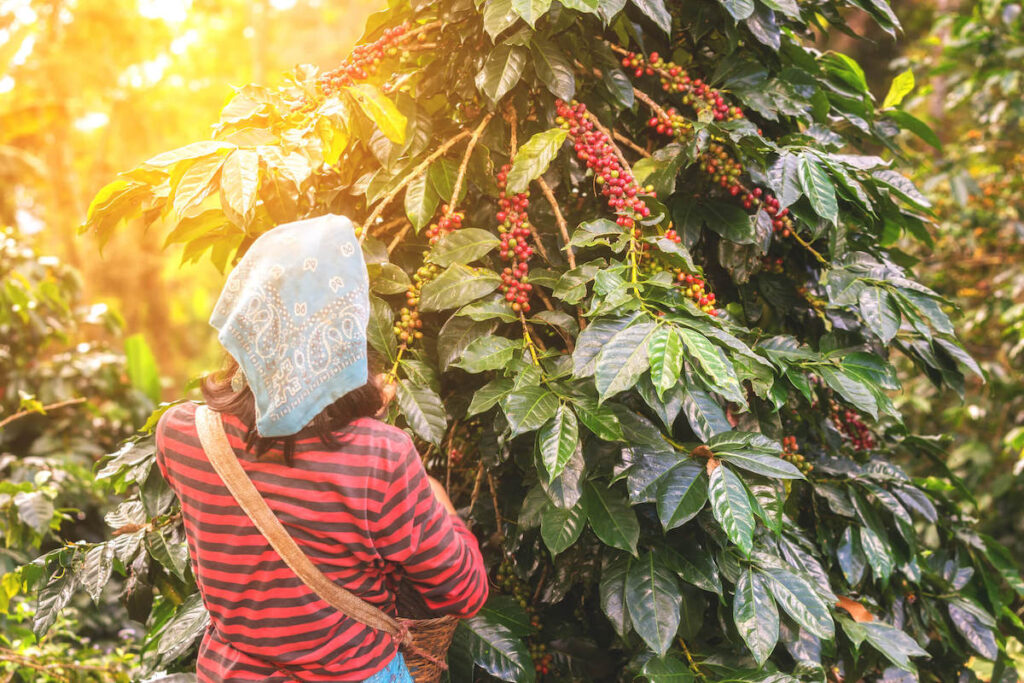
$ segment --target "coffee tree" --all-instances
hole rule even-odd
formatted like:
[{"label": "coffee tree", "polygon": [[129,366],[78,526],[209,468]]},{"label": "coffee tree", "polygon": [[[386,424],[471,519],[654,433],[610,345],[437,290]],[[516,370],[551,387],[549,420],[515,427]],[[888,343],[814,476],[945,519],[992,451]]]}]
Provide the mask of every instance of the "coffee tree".
[{"label": "coffee tree", "polygon": [[[189,261],[206,257],[225,269],[261,234],[282,222],[333,211],[357,222],[374,290],[369,338],[398,386],[391,418],[418,438],[425,461],[471,518],[492,571],[492,597],[481,614],[461,624],[449,659],[451,680],[773,680],[951,680],[973,656],[993,660],[1001,677],[1003,634],[1022,626],[1008,606],[1024,585],[1003,547],[976,531],[960,506],[969,492],[945,469],[936,437],[911,433],[891,399],[901,389],[889,360],[898,353],[938,386],[959,387],[977,366],[956,340],[946,301],[913,278],[899,239],[929,240],[930,203],[894,166],[901,129],[928,137],[929,129],[899,107],[913,83],[900,76],[879,106],[854,59],[809,46],[815,30],[841,30],[851,8],[870,14],[880,32],[899,29],[886,2],[739,0],[666,3],[662,0],[450,0],[396,3],[371,19],[363,42],[342,65],[326,73],[302,66],[285,88],[241,87],[224,109],[213,138],[164,153],[117,177],[93,202],[84,229],[103,240],[124,221],[163,225]],[[147,671],[188,667],[190,648],[207,623],[185,555],[178,514],[152,466],[151,448],[143,437],[106,461],[99,475],[123,491],[141,487],[111,518],[116,537],[50,561],[75,570],[40,579],[46,593],[56,580],[88,588],[115,566],[147,600],[150,635],[142,657]],[[935,462],[933,477],[912,480],[898,461]]]}]

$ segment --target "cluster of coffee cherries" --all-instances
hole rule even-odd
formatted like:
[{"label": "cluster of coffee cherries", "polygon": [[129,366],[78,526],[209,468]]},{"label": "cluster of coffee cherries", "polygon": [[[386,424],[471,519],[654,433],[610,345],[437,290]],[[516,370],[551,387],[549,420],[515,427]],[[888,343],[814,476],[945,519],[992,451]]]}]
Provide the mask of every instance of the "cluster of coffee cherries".
[{"label": "cluster of coffee cherries", "polygon": [[875,440],[869,429],[856,412],[847,408],[843,408],[833,399],[829,399],[830,419],[837,430],[845,435],[855,450],[862,451],[870,450],[875,447]]},{"label": "cluster of coffee cherries", "polygon": [[549,674],[552,662],[552,655],[546,651],[547,649],[544,643],[531,642],[528,647],[532,661],[533,661],[536,673],[541,674]]},{"label": "cluster of coffee cherries", "polygon": [[638,221],[650,215],[650,209],[638,195],[642,192],[653,196],[653,187],[641,188],[628,168],[624,168],[616,153],[614,145],[607,135],[595,127],[587,112],[586,105],[575,101],[569,103],[557,99],[556,104],[556,123],[568,132],[574,143],[574,150],[578,159],[594,172],[596,184],[607,201],[609,207],[618,214],[617,223],[624,227],[633,229],[635,238],[641,237]]},{"label": "cluster of coffee cherries", "polygon": [[393,57],[399,55],[401,46],[406,40],[406,34],[409,30],[409,24],[403,24],[386,29],[382,37],[373,42],[357,45],[339,67],[320,76],[318,80],[319,89],[323,95],[328,96],[341,88],[376,75],[381,61],[386,57]]},{"label": "cluster of coffee cherries", "polygon": [[677,283],[681,286],[684,293],[704,312],[714,317],[718,317],[718,312],[715,307],[716,299],[715,294],[709,291],[707,285],[706,280],[700,275],[695,275],[683,272],[681,270],[677,272],[676,279]]},{"label": "cluster of coffee cherries", "polygon": [[[399,320],[394,327],[394,331],[401,343],[408,344],[423,337],[422,328],[423,324],[418,308],[422,287],[437,276],[442,270],[437,264],[424,262],[413,275],[412,281],[406,291],[406,306],[399,310]],[[464,217],[464,212],[454,211],[446,203],[438,220],[431,224],[425,232],[431,247],[443,236],[460,228]],[[424,257],[430,252],[424,251]]]},{"label": "cluster of coffee cherries", "polygon": [[503,270],[501,276],[501,291],[514,312],[530,313],[531,308],[529,301],[532,285],[524,281],[529,271],[528,263],[535,251],[529,240],[531,233],[527,209],[529,205],[529,192],[507,196],[506,191],[507,174],[512,166],[505,164],[496,176],[499,189],[499,209],[496,215],[501,242],[499,254],[501,259],[509,263]]},{"label": "cluster of coffee cherries", "polygon": [[[382,59],[400,54],[400,47],[407,39],[406,35],[409,30],[409,24],[403,24],[386,30],[383,36],[374,42],[357,45],[341,64],[337,68],[320,75],[317,80],[318,97],[303,96],[294,108],[299,114],[309,114],[319,105],[323,98],[330,96],[342,88],[366,79],[377,74],[379,65]],[[426,34],[418,34],[422,39]]]},{"label": "cluster of coffee cherries", "polygon": [[763,256],[762,259],[763,268],[768,272],[776,274],[780,274],[784,272],[784,260],[780,257]]},{"label": "cluster of coffee cherries", "polygon": [[799,453],[797,441],[795,436],[787,436],[783,438],[783,450],[779,457],[794,465],[803,475],[808,475],[814,468],[812,464],[806,461],[805,457]]},{"label": "cluster of coffee cherries", "polygon": [[743,112],[739,107],[728,104],[720,91],[711,87],[699,78],[693,78],[680,66],[672,62],[664,60],[657,52],[653,52],[647,58],[637,53],[629,52],[621,61],[623,66],[633,70],[634,76],[638,78],[644,75],[658,74],[663,91],[680,95],[683,103],[699,111],[709,110],[716,121],[726,121],[744,118]]},{"label": "cluster of coffee cherries", "polygon": [[[511,594],[521,607],[527,612],[532,626],[538,630],[542,628],[542,623],[534,607],[529,603],[530,597],[529,586],[519,578],[511,561],[505,558],[499,566],[495,578],[498,588],[507,594]],[[548,674],[552,658],[546,651],[546,646],[541,643],[530,643],[529,648],[537,673]]]},{"label": "cluster of coffee cherries", "polygon": [[[771,219],[773,231],[783,237],[788,237],[792,234],[793,224],[789,209],[780,207],[778,199],[761,188],[748,189],[742,182],[741,177],[744,171],[743,165],[720,143],[712,142],[701,156],[698,165],[699,169],[740,203],[747,210],[763,209]],[[648,126],[657,133],[671,136],[684,143],[690,140],[693,134],[693,126],[674,110],[669,109],[669,118],[654,116],[648,122]]]}]

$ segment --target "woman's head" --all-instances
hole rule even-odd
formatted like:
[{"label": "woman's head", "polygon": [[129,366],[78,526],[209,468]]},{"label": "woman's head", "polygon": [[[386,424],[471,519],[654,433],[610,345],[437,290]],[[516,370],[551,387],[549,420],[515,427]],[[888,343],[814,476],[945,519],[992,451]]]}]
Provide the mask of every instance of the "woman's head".
[{"label": "woman's head", "polygon": [[280,437],[264,437],[260,435],[256,426],[256,402],[252,391],[246,382],[238,384],[233,381],[239,369],[238,363],[230,356],[223,370],[211,374],[204,378],[201,388],[205,401],[213,410],[233,415],[240,419],[247,428],[246,448],[259,456],[280,450],[285,461],[290,464],[294,453],[295,443],[298,438],[319,437],[326,447],[333,447],[337,445],[335,434],[360,417],[372,417],[380,413],[386,404],[379,357],[371,351],[368,355],[369,379],[365,384],[350,391],[328,405],[295,435]]},{"label": "woman's head", "polygon": [[289,437],[318,421],[323,426],[338,414],[330,408],[339,401],[348,407],[341,411],[347,423],[353,398],[369,380],[366,332],[370,314],[368,273],[351,220],[330,214],[277,226],[255,240],[229,276],[210,319],[226,352],[240,365],[248,390],[229,393],[230,376],[221,376],[209,385],[220,388],[216,393],[228,401],[232,395],[250,405],[233,405],[233,412],[250,418],[259,437]]}]

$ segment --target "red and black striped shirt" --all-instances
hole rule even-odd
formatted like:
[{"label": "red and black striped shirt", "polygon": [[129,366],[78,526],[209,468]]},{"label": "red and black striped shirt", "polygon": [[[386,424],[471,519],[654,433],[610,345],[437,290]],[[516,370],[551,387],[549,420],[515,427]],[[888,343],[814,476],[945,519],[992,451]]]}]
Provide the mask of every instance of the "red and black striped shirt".
[{"label": "red and black striped shirt", "polygon": [[[318,437],[297,440],[292,466],[256,458],[244,449],[245,426],[236,417],[222,414],[226,434],[245,471],[297,544],[327,576],[359,597],[394,615],[394,572],[412,584],[436,613],[472,616],[483,606],[488,590],[485,570],[476,539],[456,515],[449,515],[433,495],[417,451],[405,432],[373,419],[360,418],[336,434],[340,447],[327,451]],[[156,428],[157,463],[180,501],[193,570],[211,621],[201,645],[197,670],[199,681],[362,681],[383,668],[398,651],[391,637],[345,617],[313,593],[280,558],[233,499],[202,451],[195,424],[195,403],[185,403],[169,409]],[[290,680],[277,666],[293,674]]]}]

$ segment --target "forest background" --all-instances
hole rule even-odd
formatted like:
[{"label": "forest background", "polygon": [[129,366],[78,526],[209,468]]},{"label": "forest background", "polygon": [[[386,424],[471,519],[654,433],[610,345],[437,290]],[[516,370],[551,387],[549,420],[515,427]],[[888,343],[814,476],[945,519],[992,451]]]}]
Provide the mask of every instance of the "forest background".
[{"label": "forest background", "polygon": [[[208,259],[190,264],[189,254],[139,230],[118,230],[99,253],[91,240],[77,235],[91,199],[115,174],[161,152],[207,136],[234,87],[253,82],[277,86],[294,64],[309,63],[328,69],[340,63],[360,36],[366,19],[379,5],[365,2],[77,0],[69,3],[0,0],[0,226],[12,227],[0,241],[8,251],[31,248],[45,267],[51,254],[67,266],[67,298],[85,311],[69,315],[60,334],[38,338],[40,354],[103,352],[91,360],[120,370],[104,380],[118,388],[104,393],[110,401],[86,416],[107,431],[83,455],[95,454],[142,425],[152,405],[193,392],[195,378],[219,365],[222,359],[207,319],[224,277]],[[936,205],[935,245],[916,248],[918,277],[961,307],[957,329],[989,380],[967,379],[965,399],[932,389],[924,376],[913,378],[894,400],[915,430],[948,435],[945,463],[973,493],[982,530],[1008,547],[1018,567],[1024,563],[1024,303],[1024,221],[1021,101],[1024,53],[1019,4],[966,0],[898,0],[892,4],[905,29],[893,40],[862,16],[847,18],[861,39],[836,33],[821,38],[820,47],[848,53],[860,63],[876,99],[883,100],[897,75],[912,86],[902,108],[930,125],[935,146],[916,141],[914,157],[898,160]],[[0,395],[6,413],[61,400],[59,389],[50,394]],[[10,432],[0,433],[0,452],[15,451]],[[0,556],[4,570],[24,559]],[[8,476],[17,465],[0,460]]]}]

